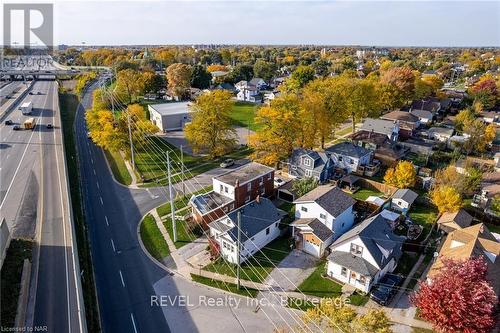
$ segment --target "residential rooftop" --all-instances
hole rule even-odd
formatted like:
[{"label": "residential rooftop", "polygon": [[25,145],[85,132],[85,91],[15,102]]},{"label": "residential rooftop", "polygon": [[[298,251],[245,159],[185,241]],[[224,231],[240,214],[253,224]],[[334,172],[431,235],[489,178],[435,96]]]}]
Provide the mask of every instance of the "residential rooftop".
[{"label": "residential rooftop", "polygon": [[333,216],[336,217],[343,213],[347,209],[355,204],[357,201],[337,187],[333,187],[330,185],[321,185],[299,198],[295,200],[295,203],[306,202],[315,202]]},{"label": "residential rooftop", "polygon": [[211,192],[196,195],[191,198],[191,202],[201,214],[205,214],[217,208],[229,203],[234,200],[213,191],[209,191]]},{"label": "residential rooftop", "polygon": [[233,186],[235,186],[237,181],[240,186],[252,180],[265,175],[275,170],[272,168],[256,162],[251,162],[238,168],[223,175],[215,177],[213,178],[218,180],[223,183]]}]

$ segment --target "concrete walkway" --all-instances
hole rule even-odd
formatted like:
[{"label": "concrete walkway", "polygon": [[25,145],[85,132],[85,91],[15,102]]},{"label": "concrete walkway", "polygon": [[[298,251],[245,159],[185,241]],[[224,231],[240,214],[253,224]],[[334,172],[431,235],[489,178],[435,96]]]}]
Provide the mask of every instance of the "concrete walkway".
[{"label": "concrete walkway", "polygon": [[160,231],[167,244],[170,251],[170,255],[174,262],[177,268],[177,272],[184,277],[191,280],[190,272],[191,274],[191,268],[182,257],[178,252],[178,250],[175,246],[169,235],[167,230],[162,222],[160,217],[155,208],[149,212],[155,218],[156,224]]}]

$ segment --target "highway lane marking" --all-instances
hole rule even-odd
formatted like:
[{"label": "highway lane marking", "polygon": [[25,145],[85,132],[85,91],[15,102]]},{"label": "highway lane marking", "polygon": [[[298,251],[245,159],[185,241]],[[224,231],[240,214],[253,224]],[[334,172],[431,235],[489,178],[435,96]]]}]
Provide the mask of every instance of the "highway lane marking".
[{"label": "highway lane marking", "polygon": [[103,205],[103,200],[101,196],[100,197],[99,196],[101,205]]},{"label": "highway lane marking", "polygon": [[125,287],[125,285],[123,277],[121,270],[119,270],[119,273],[121,281],[123,287]]},{"label": "highway lane marking", "polygon": [[109,226],[109,224],[107,216],[105,216],[104,215],[107,226]]},{"label": "highway lane marking", "polygon": [[94,175],[96,175],[96,172],[94,168],[93,171]]},{"label": "highway lane marking", "polygon": [[91,158],[91,163],[94,164],[93,158]]},{"label": "highway lane marking", "polygon": [[100,188],[99,182],[98,181],[96,182],[97,188]]},{"label": "highway lane marking", "polygon": [[[2,201],[0,205],[0,210],[1,210],[12,187],[14,183],[14,181],[21,166],[29,146],[31,145],[31,142],[36,131],[32,131],[28,143],[27,143],[18,165],[15,171],[11,181],[6,191]],[[42,116],[42,112],[41,111],[39,117],[38,115],[37,123],[41,123],[40,122]],[[44,101],[44,108],[47,102],[48,94],[47,94]]]},{"label": "highway lane marking", "polygon": [[134,330],[135,333],[138,333],[136,326],[136,325],[133,314],[131,312],[131,318]]},{"label": "highway lane marking", "polygon": [[114,252],[116,252],[116,250],[114,242],[112,238],[111,239],[111,244]]}]

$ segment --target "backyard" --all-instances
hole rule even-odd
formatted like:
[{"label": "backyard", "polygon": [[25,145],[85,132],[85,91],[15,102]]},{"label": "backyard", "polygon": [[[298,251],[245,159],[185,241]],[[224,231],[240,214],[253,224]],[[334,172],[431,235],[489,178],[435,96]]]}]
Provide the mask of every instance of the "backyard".
[{"label": "backyard", "polygon": [[354,193],[352,196],[355,199],[361,201],[365,201],[369,196],[373,196],[380,197],[384,196],[384,193],[374,190],[362,188]]},{"label": "backyard", "polygon": [[409,215],[410,219],[415,223],[420,225],[424,227],[425,233],[426,235],[431,228],[438,215],[438,211],[436,207],[430,205],[426,205],[416,202],[410,210]]},{"label": "backyard", "polygon": [[233,122],[233,125],[243,127],[248,127],[251,131],[255,131],[260,127],[255,122],[255,112],[259,106],[255,104],[251,103],[241,102],[234,102],[233,109],[230,115]]},{"label": "backyard", "polygon": [[[263,248],[263,250],[256,252],[253,257],[249,259],[241,265],[241,279],[262,283],[273,269],[290,253],[290,240],[283,238],[277,238]],[[219,258],[202,269],[221,274],[234,277],[236,276],[236,265],[229,263],[223,259]]]}]

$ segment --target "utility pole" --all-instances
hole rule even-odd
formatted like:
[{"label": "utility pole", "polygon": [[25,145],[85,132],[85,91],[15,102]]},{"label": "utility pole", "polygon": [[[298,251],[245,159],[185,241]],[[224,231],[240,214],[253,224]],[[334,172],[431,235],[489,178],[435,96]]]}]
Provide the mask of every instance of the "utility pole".
[{"label": "utility pole", "polygon": [[240,263],[241,239],[240,229],[241,225],[241,212],[242,211],[238,210],[237,215],[237,288],[239,291],[240,287]]},{"label": "utility pole", "polygon": [[184,197],[186,193],[185,192],[184,170],[183,155],[183,147],[184,146],[180,145],[181,164],[181,171],[182,187],[182,191]]},{"label": "utility pole", "polygon": [[174,243],[177,242],[177,233],[175,217],[175,212],[174,197],[172,189],[171,176],[171,167],[169,151],[166,152],[167,156],[167,164],[169,195],[170,199],[171,215]]},{"label": "utility pole", "polygon": [[126,110],[127,114],[128,126],[129,138],[131,155],[131,159],[132,169],[135,170],[135,162],[133,145],[132,136],[131,125],[130,118],[130,114],[128,110]]}]

